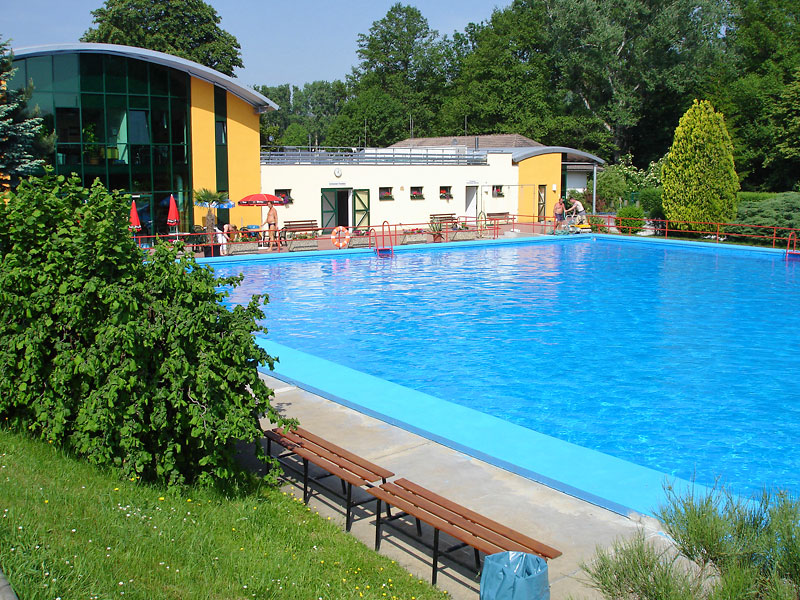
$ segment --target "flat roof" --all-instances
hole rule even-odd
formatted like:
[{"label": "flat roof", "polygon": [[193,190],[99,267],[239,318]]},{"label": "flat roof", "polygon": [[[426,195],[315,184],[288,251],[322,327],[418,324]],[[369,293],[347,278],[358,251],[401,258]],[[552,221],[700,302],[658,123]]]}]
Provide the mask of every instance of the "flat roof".
[{"label": "flat roof", "polygon": [[152,50],[124,45],[96,43],[68,43],[60,44],[41,45],[12,49],[14,60],[46,55],[80,53],[86,53],[107,54],[126,57],[151,62],[186,72],[191,76],[208,82],[223,88],[253,106],[258,114],[273,110],[278,110],[279,106],[271,100],[254,90],[241,85],[234,79],[213,69],[192,61],[172,55]]}]

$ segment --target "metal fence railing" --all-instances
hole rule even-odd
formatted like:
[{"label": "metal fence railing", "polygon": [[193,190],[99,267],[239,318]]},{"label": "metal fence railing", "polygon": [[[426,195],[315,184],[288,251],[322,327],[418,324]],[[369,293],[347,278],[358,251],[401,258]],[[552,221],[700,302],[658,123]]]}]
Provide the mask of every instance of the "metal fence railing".
[{"label": "metal fence railing", "polygon": [[487,153],[470,149],[428,148],[421,149],[411,148],[388,148],[384,149],[360,148],[327,148],[285,147],[277,150],[268,148],[261,149],[261,165],[417,165],[446,166],[459,165],[482,166],[487,164]]}]

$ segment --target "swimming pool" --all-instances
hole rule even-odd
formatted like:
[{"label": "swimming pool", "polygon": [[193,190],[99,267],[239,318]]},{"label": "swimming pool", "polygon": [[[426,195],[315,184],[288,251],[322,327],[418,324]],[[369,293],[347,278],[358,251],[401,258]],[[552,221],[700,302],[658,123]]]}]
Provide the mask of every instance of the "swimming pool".
[{"label": "swimming pool", "polygon": [[667,474],[712,485],[718,476],[742,494],[770,485],[800,492],[800,459],[793,449],[800,432],[800,341],[800,311],[796,310],[800,289],[800,265],[775,254],[598,238],[401,252],[391,261],[364,254],[214,265],[219,274],[245,273],[245,283],[231,294],[230,302],[243,303],[254,293],[269,293],[271,301],[266,310],[270,338],[284,345],[418,391],[489,414],[525,428]]}]

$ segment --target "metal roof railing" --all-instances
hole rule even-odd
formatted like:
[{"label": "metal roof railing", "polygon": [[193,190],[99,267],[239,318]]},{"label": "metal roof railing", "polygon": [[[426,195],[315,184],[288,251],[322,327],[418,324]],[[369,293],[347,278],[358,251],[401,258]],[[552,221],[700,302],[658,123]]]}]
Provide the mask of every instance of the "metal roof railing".
[{"label": "metal roof railing", "polygon": [[284,147],[278,150],[262,146],[261,153],[261,165],[268,165],[422,165],[445,166],[460,165],[483,166],[488,165],[486,151],[476,151],[463,148],[372,148]]}]

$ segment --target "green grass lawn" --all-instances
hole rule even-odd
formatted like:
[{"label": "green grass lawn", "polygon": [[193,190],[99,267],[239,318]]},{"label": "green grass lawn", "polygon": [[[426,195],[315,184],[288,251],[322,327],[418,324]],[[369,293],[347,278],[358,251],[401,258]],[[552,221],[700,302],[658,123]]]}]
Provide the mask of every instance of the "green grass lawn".
[{"label": "green grass lawn", "polygon": [[299,499],[268,487],[256,493],[230,499],[212,491],[193,489],[174,494],[134,481],[120,481],[87,464],[74,460],[47,444],[0,429],[0,566],[20,599],[136,599],[171,598],[246,599],[253,598],[320,599],[361,598],[390,599],[446,598],[447,596],[370,549],[306,507]]}]

